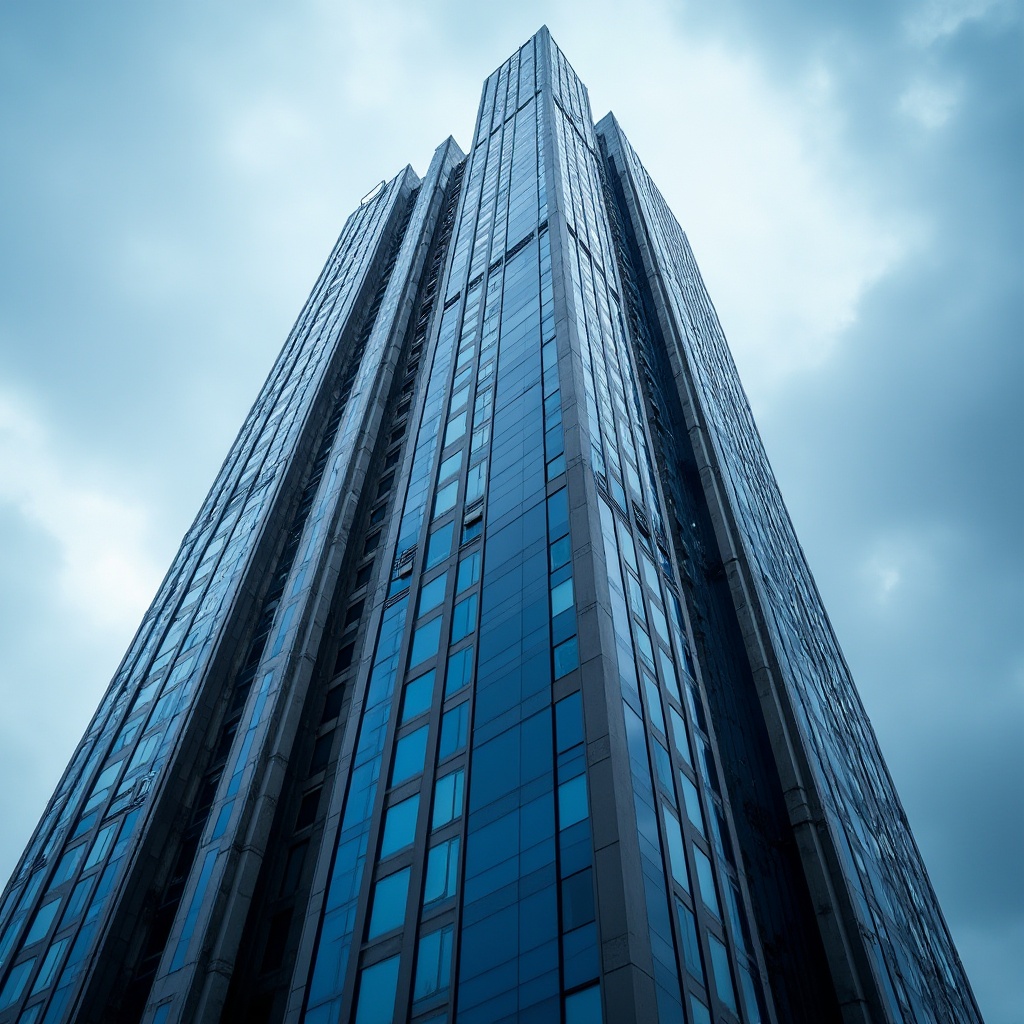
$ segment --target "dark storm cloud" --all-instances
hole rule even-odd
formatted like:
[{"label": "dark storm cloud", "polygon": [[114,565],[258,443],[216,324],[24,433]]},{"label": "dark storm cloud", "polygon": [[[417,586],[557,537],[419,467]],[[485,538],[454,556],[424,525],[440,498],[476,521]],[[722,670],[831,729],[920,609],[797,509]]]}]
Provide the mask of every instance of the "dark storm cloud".
[{"label": "dark storm cloud", "polygon": [[907,5],[734,4],[702,9],[700,31],[714,34],[729,28],[763,55],[779,78],[797,75],[810,63],[822,62],[829,71],[854,169],[877,194],[913,213],[925,236],[914,256],[889,272],[866,294],[833,359],[790,380],[767,400],[760,424],[790,506],[887,757],[989,1024],[1016,1021],[1024,1001],[1018,978],[1024,950],[1024,653],[1021,648],[1024,568],[1021,541],[1024,350],[1022,171],[1022,38],[1019,11],[1006,5],[978,6],[962,20],[953,4],[924,8]]}]

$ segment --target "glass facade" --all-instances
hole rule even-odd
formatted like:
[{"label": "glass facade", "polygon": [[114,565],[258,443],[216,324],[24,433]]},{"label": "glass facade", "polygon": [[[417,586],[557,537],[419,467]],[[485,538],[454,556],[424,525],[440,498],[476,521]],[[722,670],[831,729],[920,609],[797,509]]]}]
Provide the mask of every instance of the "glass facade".
[{"label": "glass facade", "polygon": [[980,1019],[865,716],[796,541],[687,241],[613,118],[594,124],[585,88],[544,29],[486,80],[469,155],[447,140],[421,180],[409,169],[371,193],[351,217],[0,903],[0,1022],[232,1020],[334,1022],[661,1021],[932,1021]]}]

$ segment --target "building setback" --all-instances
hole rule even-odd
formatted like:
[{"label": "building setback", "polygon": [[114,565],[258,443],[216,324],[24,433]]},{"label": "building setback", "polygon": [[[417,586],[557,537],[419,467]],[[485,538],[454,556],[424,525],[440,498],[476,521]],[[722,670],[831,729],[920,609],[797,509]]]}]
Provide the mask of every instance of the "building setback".
[{"label": "building setback", "polygon": [[880,752],[791,524],[687,239],[612,115],[594,125],[585,89],[544,28],[486,80],[470,154],[446,140],[421,180],[409,167],[367,196],[349,219],[5,891],[0,909],[0,1024],[221,1021],[334,1023],[675,1022],[946,1024],[981,1019]]}]

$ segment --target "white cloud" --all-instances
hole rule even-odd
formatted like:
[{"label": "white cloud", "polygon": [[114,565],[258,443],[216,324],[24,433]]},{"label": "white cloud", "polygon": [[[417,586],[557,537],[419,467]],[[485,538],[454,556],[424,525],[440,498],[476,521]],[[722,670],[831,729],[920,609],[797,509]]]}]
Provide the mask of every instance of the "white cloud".
[{"label": "white cloud", "polygon": [[932,130],[938,129],[947,123],[959,103],[960,95],[959,87],[952,85],[918,80],[911,84],[900,97],[898,108],[900,112],[927,129]]},{"label": "white cloud", "polygon": [[152,596],[161,575],[149,548],[150,519],[145,510],[89,480],[86,472],[58,450],[37,418],[15,397],[0,392],[0,503],[13,507],[32,526],[42,530],[56,542],[60,553],[60,569],[56,584],[58,597],[74,610],[80,620],[102,629],[124,629],[134,625]]},{"label": "white cloud", "polygon": [[[689,235],[754,404],[776,393],[792,374],[822,365],[835,351],[844,331],[857,320],[859,304],[867,291],[914,248],[921,233],[915,224],[873,193],[879,182],[856,165],[843,136],[844,113],[835,96],[828,66],[819,59],[808,63],[794,88],[777,82],[760,60],[738,47],[715,44],[681,33],[667,7],[651,2],[640,16],[622,14],[610,3],[590,44],[589,60],[577,58],[577,69],[590,86],[596,116],[602,116],[608,102]],[[600,53],[610,34],[621,49],[621,59],[609,66]],[[567,39],[563,45],[576,55],[579,39]]]},{"label": "white cloud", "polygon": [[904,29],[911,42],[922,47],[930,46],[940,40],[954,35],[967,23],[985,18],[992,12],[1008,6],[1003,0],[923,0],[904,21]]}]

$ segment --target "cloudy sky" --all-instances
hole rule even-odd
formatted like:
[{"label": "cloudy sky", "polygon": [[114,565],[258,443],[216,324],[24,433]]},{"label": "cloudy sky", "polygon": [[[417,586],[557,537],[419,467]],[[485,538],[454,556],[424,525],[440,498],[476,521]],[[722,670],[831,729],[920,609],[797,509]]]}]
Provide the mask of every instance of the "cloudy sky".
[{"label": "cloudy sky", "polygon": [[483,78],[545,21],[590,89],[595,116],[612,108],[689,234],[730,340],[784,494],[873,721],[988,1024],[1020,1024],[1024,951],[1024,702],[1022,515],[1024,73],[1021,6],[999,0],[869,0],[856,4],[758,0],[589,2],[519,0],[515,5],[327,0],[200,4],[4,4],[0,19],[0,766],[0,876],[7,877],[348,213],[373,184],[411,162],[419,172],[448,133],[467,147]]}]

